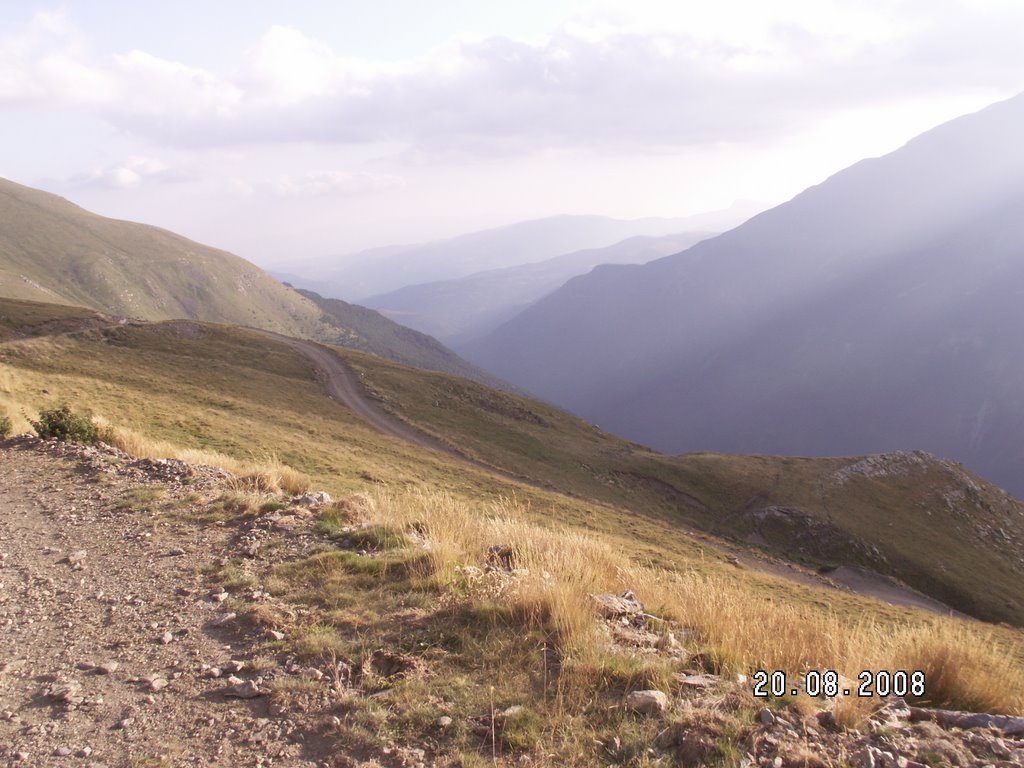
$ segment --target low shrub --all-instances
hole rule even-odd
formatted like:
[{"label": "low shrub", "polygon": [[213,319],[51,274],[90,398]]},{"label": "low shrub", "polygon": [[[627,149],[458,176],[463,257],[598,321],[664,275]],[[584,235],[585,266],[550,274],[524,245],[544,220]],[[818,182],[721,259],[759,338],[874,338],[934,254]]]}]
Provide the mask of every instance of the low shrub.
[{"label": "low shrub", "polygon": [[0,439],[6,438],[11,434],[12,428],[12,423],[10,417],[0,413]]},{"label": "low shrub", "polygon": [[65,404],[53,409],[40,411],[38,420],[30,420],[31,425],[36,433],[40,438],[54,438],[64,441],[94,444],[101,441],[105,436],[106,430],[101,430],[89,416],[72,412],[69,405]]}]

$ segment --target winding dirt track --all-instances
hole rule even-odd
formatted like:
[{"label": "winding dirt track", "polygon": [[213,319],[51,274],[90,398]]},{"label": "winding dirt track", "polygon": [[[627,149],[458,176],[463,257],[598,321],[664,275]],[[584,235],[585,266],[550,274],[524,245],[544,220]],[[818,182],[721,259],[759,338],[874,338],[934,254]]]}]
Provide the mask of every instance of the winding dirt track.
[{"label": "winding dirt track", "polygon": [[541,489],[551,490],[550,486],[544,485],[485,463],[468,456],[447,443],[412,426],[388,413],[368,399],[356,374],[330,349],[316,342],[285,336],[269,331],[249,329],[284,344],[307,358],[316,368],[329,395],[337,402],[350,410],[382,433],[425,449],[442,453],[490,473],[513,481]]},{"label": "winding dirt track", "polygon": [[322,375],[324,385],[331,397],[383,433],[426,449],[442,452],[465,460],[469,459],[444,442],[425,433],[388,414],[369,400],[364,393],[355,373],[332,351],[317,343],[264,331],[259,331],[305,356]]}]

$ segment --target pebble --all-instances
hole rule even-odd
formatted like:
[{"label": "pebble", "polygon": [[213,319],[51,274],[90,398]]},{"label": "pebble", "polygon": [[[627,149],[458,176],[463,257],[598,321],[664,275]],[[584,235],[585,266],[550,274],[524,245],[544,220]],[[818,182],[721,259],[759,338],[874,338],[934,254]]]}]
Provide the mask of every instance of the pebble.
[{"label": "pebble", "polygon": [[60,756],[62,757],[71,755],[72,751],[71,748],[64,746],[57,746],[53,751],[54,756]]},{"label": "pebble", "polygon": [[119,667],[119,662],[111,660],[103,662],[96,667],[95,670],[98,674],[107,675],[116,672]]},{"label": "pebble", "polygon": [[77,757],[85,758],[90,757],[93,751],[91,747],[86,746],[76,752]]},{"label": "pebble", "polygon": [[[230,686],[223,691],[225,696],[247,699],[255,698],[264,694],[256,683],[252,681],[245,681]],[[230,680],[236,678],[228,678]]]},{"label": "pebble", "polygon": [[173,634],[169,631],[165,631],[159,639],[160,643],[165,645],[169,644],[173,642],[174,638]]},{"label": "pebble", "polygon": [[450,727],[453,723],[453,719],[449,716],[445,715],[438,718],[435,722],[437,726],[441,729],[446,729]]},{"label": "pebble", "polygon": [[121,730],[127,729],[133,722],[133,718],[127,717],[118,721],[115,726],[116,729]]},{"label": "pebble", "polygon": [[169,684],[168,680],[158,677],[153,679],[149,683],[149,689],[155,692],[162,690],[168,686]]}]

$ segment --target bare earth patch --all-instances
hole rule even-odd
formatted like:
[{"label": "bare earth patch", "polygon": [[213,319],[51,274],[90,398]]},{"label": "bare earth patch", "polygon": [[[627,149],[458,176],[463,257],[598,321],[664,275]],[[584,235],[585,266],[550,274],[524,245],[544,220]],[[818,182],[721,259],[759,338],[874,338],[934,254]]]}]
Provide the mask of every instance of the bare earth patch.
[{"label": "bare earth patch", "polygon": [[182,517],[147,509],[154,503],[187,511],[194,498],[219,483],[218,470],[208,469],[205,477],[174,462],[129,461],[115,453],[26,439],[0,443],[0,764],[40,766],[270,765],[309,766],[324,764],[328,750],[313,724],[271,709],[272,697],[232,698],[227,692],[264,694],[280,671],[251,663],[254,653],[266,638],[244,631],[212,594],[201,570],[228,550],[232,533],[229,527],[197,524]]}]

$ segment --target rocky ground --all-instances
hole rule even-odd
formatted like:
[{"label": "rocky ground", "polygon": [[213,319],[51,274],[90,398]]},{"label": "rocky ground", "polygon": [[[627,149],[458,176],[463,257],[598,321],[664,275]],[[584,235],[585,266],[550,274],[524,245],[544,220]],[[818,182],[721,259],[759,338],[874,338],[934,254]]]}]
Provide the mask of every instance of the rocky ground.
[{"label": "rocky ground", "polygon": [[[93,449],[23,438],[0,444],[0,764],[36,766],[267,765],[324,765],[331,754],[315,723],[274,710],[274,698],[262,695],[273,677],[286,673],[256,656],[270,637],[249,631],[225,610],[227,594],[207,580],[203,569],[237,549],[238,529],[197,525],[187,519],[209,490],[227,479],[219,470],[188,468],[178,462],[136,461],[111,449]],[[155,495],[164,509],[177,506],[183,515],[155,514],[145,508]]]},{"label": "rocky ground", "polygon": [[[314,494],[216,523],[216,500],[236,482],[220,470],[168,461],[138,460],[107,447],[89,448],[22,437],[0,443],[0,766],[379,766],[456,765],[446,758],[443,737],[429,744],[382,744],[362,755],[344,754],[332,736],[338,699],[363,695],[356,673],[302,665],[287,649],[288,630],[308,608],[283,604],[262,590],[261,577],[273,562],[307,554],[325,543],[312,532],[313,509],[324,500]],[[926,765],[1024,766],[1024,718],[969,720],[908,707],[894,699],[859,730],[838,729],[827,706],[819,711],[751,709],[750,682],[703,674],[684,676],[675,698],[658,691],[634,691],[622,704],[637,717],[665,720],[646,758],[651,765],[825,766],[849,765],[858,768],[919,768]],[[674,646],[644,629],[643,607],[628,596],[598,596],[598,611],[614,644],[670,654]],[[380,675],[406,660],[382,650],[369,657]],[[549,765],[529,752],[511,758],[522,765]],[[721,752],[721,738],[729,732],[735,746],[730,759]],[[618,764],[615,739],[604,747],[609,764]]]}]

